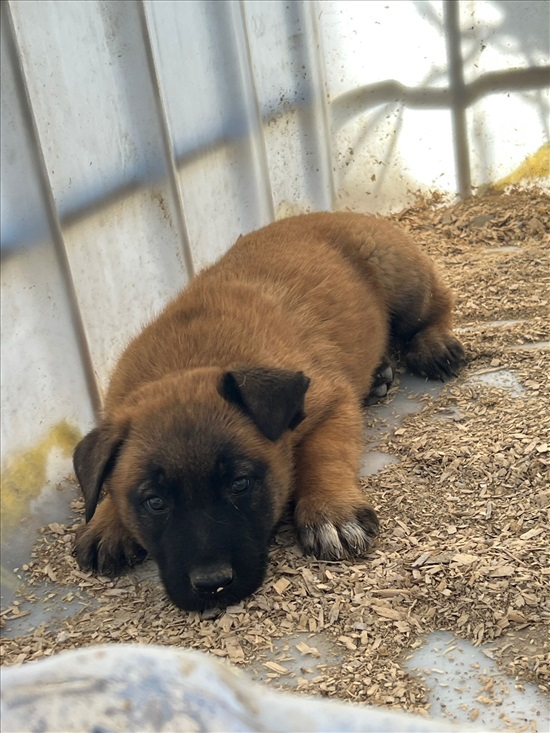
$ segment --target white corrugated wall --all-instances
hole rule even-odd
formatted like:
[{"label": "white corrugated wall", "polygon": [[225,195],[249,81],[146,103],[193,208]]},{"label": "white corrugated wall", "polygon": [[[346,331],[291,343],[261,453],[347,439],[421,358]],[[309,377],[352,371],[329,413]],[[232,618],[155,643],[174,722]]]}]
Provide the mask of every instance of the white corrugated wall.
[{"label": "white corrugated wall", "polygon": [[48,481],[67,473],[72,445],[92,424],[117,356],[134,333],[203,266],[224,252],[238,235],[289,213],[334,208],[387,212],[410,204],[417,192],[464,193],[512,174],[528,157],[533,175],[548,172],[548,111],[549,4],[535,0],[465,0],[458,2],[391,0],[302,2],[197,0],[184,2],[152,0],[12,0],[2,3],[1,47],[2,123],[2,449],[4,514],[15,519]]}]

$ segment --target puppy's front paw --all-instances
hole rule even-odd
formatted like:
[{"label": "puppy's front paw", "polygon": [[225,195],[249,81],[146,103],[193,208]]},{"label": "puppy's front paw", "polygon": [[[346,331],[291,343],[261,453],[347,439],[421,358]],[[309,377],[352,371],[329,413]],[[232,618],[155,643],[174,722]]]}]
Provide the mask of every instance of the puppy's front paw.
[{"label": "puppy's front paw", "polygon": [[116,575],[126,568],[131,567],[145,559],[147,552],[127,534],[125,530],[121,528],[116,532],[109,529],[102,528],[92,520],[90,523],[83,525],[77,529],[74,551],[75,556],[80,567],[84,570],[90,570],[106,576]]},{"label": "puppy's front paw", "polygon": [[363,556],[369,552],[379,531],[379,521],[376,514],[372,508],[366,504],[357,508],[349,518],[343,521],[331,520],[325,516],[320,516],[314,520],[304,521],[297,520],[298,537],[306,553],[311,554],[322,560],[336,560]]}]

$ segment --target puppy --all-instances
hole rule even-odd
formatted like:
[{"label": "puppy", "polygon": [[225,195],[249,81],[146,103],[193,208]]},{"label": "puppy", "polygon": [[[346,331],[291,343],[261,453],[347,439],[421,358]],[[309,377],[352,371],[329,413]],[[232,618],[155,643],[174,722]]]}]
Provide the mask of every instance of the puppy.
[{"label": "puppy", "polygon": [[463,348],[451,331],[451,293],[440,281],[431,261],[406,234],[382,219],[349,213],[317,213],[279,221],[243,237],[215,264],[202,272],[125,350],[112,376],[101,424],[81,441],[74,452],[74,467],[84,495],[86,524],[77,533],[75,553],[81,567],[112,575],[150,554],[157,564],[170,600],[188,611],[237,602],[257,590],[264,577],[270,538],[287,505],[292,501],[298,537],[305,551],[322,559],[354,558],[368,553],[379,527],[378,519],[356,481],[362,448],[362,401],[374,391],[380,395],[391,378],[388,353],[397,347],[412,372],[440,380],[455,374],[464,356]]}]

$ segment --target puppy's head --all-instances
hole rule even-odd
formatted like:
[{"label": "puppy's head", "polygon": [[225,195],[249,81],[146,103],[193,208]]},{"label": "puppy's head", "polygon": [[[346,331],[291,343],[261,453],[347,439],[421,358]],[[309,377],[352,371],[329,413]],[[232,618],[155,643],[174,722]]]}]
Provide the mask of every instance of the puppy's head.
[{"label": "puppy's head", "polygon": [[168,595],[177,606],[190,610],[234,603],[255,591],[264,578],[269,540],[288,500],[292,481],[292,452],[288,434],[304,417],[304,396],[310,380],[299,372],[257,367],[224,372],[213,368],[192,370],[171,375],[138,389],[128,402],[83,439],[75,450],[74,465],[85,499],[87,522],[93,517],[102,487],[106,484],[125,529],[150,553],[157,563]]}]

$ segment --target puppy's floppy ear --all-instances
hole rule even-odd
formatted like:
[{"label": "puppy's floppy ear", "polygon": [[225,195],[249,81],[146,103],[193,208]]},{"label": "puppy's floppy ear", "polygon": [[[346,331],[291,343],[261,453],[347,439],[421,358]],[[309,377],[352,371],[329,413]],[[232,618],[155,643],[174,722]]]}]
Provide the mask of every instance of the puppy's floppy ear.
[{"label": "puppy's floppy ear", "polygon": [[80,441],[73,454],[73,462],[75,473],[81,487],[85,502],[85,516],[86,522],[90,521],[95,511],[103,484],[114,465],[118,453],[127,431],[125,427],[106,423],[94,429]]},{"label": "puppy's floppy ear", "polygon": [[304,397],[311,380],[301,372],[295,372],[281,369],[260,367],[249,367],[226,372],[221,379],[220,393],[226,400],[238,406],[252,419],[263,434],[271,441],[277,441],[286,429],[293,430],[305,418],[304,405]]}]

